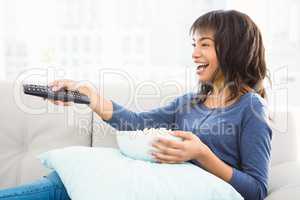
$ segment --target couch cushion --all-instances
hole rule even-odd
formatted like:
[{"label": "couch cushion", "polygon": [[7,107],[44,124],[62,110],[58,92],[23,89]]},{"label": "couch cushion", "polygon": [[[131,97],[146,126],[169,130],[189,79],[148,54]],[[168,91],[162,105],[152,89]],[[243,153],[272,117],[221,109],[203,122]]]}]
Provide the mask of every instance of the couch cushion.
[{"label": "couch cushion", "polygon": [[40,153],[52,149],[66,146],[77,145],[91,146],[91,121],[92,115],[90,109],[86,106],[82,105],[78,105],[71,107],[63,107],[54,105],[42,100],[41,98],[23,95],[21,85],[5,82],[0,82],[0,91],[2,95],[0,105],[0,170],[0,188],[10,187],[31,181],[47,173],[47,171],[39,162],[35,156]]},{"label": "couch cushion", "polygon": [[294,161],[296,162],[288,162],[281,164],[272,166],[271,171],[270,169],[269,188],[269,194],[277,193],[277,191],[295,187],[295,186],[300,187],[300,162]]},{"label": "couch cushion", "polygon": [[299,199],[300,195],[300,187],[299,185],[297,186],[288,186],[275,191],[268,196],[265,200],[295,200]]}]

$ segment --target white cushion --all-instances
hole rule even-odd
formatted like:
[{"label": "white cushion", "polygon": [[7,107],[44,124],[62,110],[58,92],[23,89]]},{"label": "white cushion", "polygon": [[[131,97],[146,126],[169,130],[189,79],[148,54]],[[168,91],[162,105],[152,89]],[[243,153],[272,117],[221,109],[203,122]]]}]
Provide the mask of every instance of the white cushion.
[{"label": "white cushion", "polygon": [[41,154],[40,158],[45,165],[56,170],[65,186],[69,195],[72,200],[97,200],[101,199],[118,200],[135,200],[139,199],[148,200],[172,200],[176,199],[195,200],[203,199],[208,200],[242,200],[241,195],[229,184],[221,179],[194,165],[189,163],[177,164],[162,164],[151,162],[132,159],[121,154],[119,150],[111,148],[67,147],[67,148],[54,150]]}]

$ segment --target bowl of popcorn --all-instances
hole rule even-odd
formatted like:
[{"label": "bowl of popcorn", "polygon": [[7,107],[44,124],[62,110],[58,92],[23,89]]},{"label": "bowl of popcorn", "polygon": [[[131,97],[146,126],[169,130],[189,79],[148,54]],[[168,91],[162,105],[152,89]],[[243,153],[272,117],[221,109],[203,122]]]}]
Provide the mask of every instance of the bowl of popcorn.
[{"label": "bowl of popcorn", "polygon": [[156,150],[152,145],[152,143],[156,140],[160,138],[168,139],[169,140],[182,141],[182,139],[171,134],[172,130],[171,130],[164,128],[146,128],[142,130],[130,131],[117,131],[116,136],[118,145],[121,152],[124,155],[134,159],[149,161],[155,162],[151,154],[151,152]]}]

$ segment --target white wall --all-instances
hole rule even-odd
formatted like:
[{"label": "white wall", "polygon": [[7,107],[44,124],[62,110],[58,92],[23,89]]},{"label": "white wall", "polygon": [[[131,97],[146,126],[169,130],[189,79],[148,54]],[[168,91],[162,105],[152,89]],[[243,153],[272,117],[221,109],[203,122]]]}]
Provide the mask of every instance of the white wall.
[{"label": "white wall", "polygon": [[[118,0],[114,1],[106,0],[45,0],[41,1],[33,0],[3,0],[8,13],[5,22],[10,27],[6,30],[7,40],[7,47],[10,51],[6,63],[6,79],[14,79],[20,71],[34,67],[45,68],[50,66],[63,69],[69,77],[77,79],[97,79],[97,71],[102,68],[137,69],[132,71],[139,71],[144,72],[150,69],[172,68],[180,68],[191,65],[191,41],[189,35],[189,29],[194,20],[205,12],[215,7],[224,8],[226,0],[216,0],[212,1],[200,0],[190,0],[186,1],[176,0],[153,0],[149,1],[139,0]],[[158,74],[150,72],[144,74],[144,78],[156,78]]]},{"label": "white wall", "polygon": [[8,50],[5,59],[1,56],[5,63],[5,79],[14,79],[19,72],[34,67],[43,68],[52,67],[64,70],[67,76],[77,79],[97,79],[99,69],[106,68],[116,68],[132,71],[135,75],[142,74],[142,78],[158,78],[163,79],[164,73],[154,73],[159,69],[170,69],[174,72],[187,66],[192,66],[191,59],[191,42],[188,31],[193,21],[202,14],[213,9],[237,9],[248,14],[258,24],[262,31],[266,47],[269,67],[272,71],[287,65],[289,69],[289,80],[298,80],[294,72],[300,72],[298,65],[300,61],[299,14],[300,2],[295,0],[255,0],[251,1],[227,0],[215,0],[211,1],[201,0],[154,0],[150,1],[138,0],[76,0],[72,1],[66,0],[0,0],[2,7],[5,11],[5,30],[0,31],[6,34],[4,47]]},{"label": "white wall", "polygon": [[4,52],[4,2],[2,1],[0,1],[0,80],[4,80],[5,78],[5,69]]}]

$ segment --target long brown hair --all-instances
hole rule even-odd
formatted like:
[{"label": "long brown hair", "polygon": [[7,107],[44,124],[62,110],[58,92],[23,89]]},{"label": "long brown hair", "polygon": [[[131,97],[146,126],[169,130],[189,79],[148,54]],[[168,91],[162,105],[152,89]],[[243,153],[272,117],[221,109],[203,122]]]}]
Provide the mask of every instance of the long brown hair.
[{"label": "long brown hair", "polygon": [[[244,94],[250,91],[255,91],[264,98],[266,98],[266,93],[263,85],[263,81],[267,75],[267,71],[265,59],[265,51],[260,30],[250,17],[243,13],[233,10],[223,11],[225,10],[215,10],[207,13],[199,17],[192,25],[190,30],[190,34],[195,34],[196,32],[211,31],[214,33],[215,46],[218,62],[219,60],[219,71],[220,69],[224,79],[224,85],[230,90],[230,95],[227,100],[228,101],[238,98],[242,94]],[[201,83],[196,97],[196,102],[204,102],[209,94],[213,89],[212,85],[207,83]]]}]

